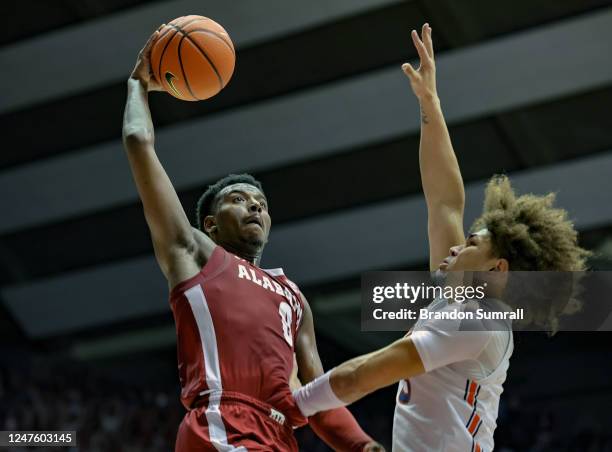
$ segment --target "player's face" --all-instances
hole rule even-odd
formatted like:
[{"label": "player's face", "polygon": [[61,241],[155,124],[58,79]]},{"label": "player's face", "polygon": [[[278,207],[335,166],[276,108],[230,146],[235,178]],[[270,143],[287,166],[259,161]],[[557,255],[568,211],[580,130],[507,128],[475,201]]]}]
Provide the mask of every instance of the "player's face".
[{"label": "player's face", "polygon": [[271,225],[271,218],[269,214],[267,200],[264,194],[257,188],[249,184],[239,183],[224,188],[219,194],[215,218],[216,228],[214,234],[214,238],[217,243],[230,245],[239,249],[245,249],[249,251],[261,250],[267,241]]},{"label": "player's face", "polygon": [[490,233],[484,229],[468,236],[464,244],[452,247],[449,251],[449,255],[439,266],[439,270],[443,272],[458,271],[489,271],[499,266],[501,259],[493,255]]}]

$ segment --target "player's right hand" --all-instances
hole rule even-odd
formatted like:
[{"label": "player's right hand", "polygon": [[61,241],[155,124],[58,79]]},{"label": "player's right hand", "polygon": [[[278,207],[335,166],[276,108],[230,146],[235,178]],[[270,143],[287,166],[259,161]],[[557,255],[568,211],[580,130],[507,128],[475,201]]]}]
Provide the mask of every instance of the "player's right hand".
[{"label": "player's right hand", "polygon": [[409,63],[403,63],[402,68],[403,72],[408,76],[413,92],[419,100],[437,97],[436,81],[435,74],[435,64],[432,37],[432,30],[427,22],[422,27],[421,38],[415,29],[411,34],[412,39],[419,56],[420,62],[419,68],[415,70]]},{"label": "player's right hand", "polygon": [[150,61],[150,55],[153,45],[159,34],[160,29],[166,24],[162,24],[149,38],[145,45],[140,51],[134,68],[130,76],[130,78],[136,79],[142,82],[147,89],[147,91],[162,91],[163,89],[156,79],[152,71]]}]

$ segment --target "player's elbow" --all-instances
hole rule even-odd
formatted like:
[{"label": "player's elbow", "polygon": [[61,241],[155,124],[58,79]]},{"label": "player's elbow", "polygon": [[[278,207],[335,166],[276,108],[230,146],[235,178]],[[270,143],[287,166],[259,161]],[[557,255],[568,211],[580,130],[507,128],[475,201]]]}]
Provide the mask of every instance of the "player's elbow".
[{"label": "player's elbow", "polygon": [[123,129],[123,142],[125,147],[127,151],[141,149],[152,144],[154,140],[153,133],[141,127],[125,126]]}]

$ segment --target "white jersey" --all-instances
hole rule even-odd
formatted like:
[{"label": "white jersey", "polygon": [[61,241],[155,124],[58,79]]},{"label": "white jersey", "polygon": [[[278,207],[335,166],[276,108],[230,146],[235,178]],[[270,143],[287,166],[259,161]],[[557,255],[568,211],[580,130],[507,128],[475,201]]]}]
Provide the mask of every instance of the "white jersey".
[{"label": "white jersey", "polygon": [[[513,348],[512,325],[506,324],[501,328],[493,328],[501,331],[489,331],[480,321],[472,322],[469,327],[470,331],[465,331],[465,321],[439,320],[419,320],[410,334],[427,373],[400,382],[397,395],[393,429],[393,451],[402,452],[406,451],[423,452],[440,451],[475,452],[492,451],[494,446],[493,435],[496,425],[500,397]],[[431,303],[427,309],[431,311],[472,310],[475,302],[459,304],[440,299]]]}]

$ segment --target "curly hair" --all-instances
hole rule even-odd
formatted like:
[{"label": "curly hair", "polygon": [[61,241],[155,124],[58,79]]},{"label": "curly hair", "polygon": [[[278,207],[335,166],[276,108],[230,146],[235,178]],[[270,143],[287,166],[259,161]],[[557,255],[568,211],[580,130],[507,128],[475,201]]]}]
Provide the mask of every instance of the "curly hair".
[{"label": "curly hair", "polygon": [[560,316],[574,314],[583,308],[579,298],[581,290],[580,280],[586,267],[586,260],[592,254],[578,245],[578,234],[564,209],[553,207],[555,193],[540,196],[529,194],[517,197],[507,176],[494,176],[486,187],[483,213],[474,223],[472,230],[487,229],[490,234],[493,255],[507,259],[511,272],[505,298],[517,307],[525,307],[529,317],[525,323],[530,323],[533,328],[546,330],[552,335],[559,329]]},{"label": "curly hair", "polygon": [[491,178],[485,190],[485,197],[483,213],[474,223],[472,230],[486,229],[490,232],[493,251],[497,256],[507,259],[511,270],[562,271],[586,271],[586,259],[592,254],[578,245],[577,232],[568,217],[566,210],[553,207],[555,196],[554,192],[541,196],[531,194],[516,196],[507,176],[498,175]]},{"label": "curly hair", "polygon": [[241,183],[251,185],[263,192],[262,184],[251,175],[246,173],[241,174],[231,174],[222,178],[212,185],[209,186],[206,191],[202,194],[197,203],[196,214],[196,224],[198,229],[203,230],[203,224],[205,217],[213,213],[216,207],[217,196],[221,190],[230,185]]}]

